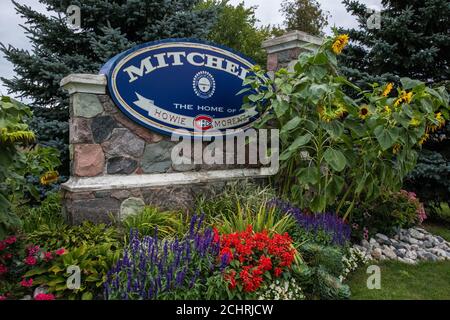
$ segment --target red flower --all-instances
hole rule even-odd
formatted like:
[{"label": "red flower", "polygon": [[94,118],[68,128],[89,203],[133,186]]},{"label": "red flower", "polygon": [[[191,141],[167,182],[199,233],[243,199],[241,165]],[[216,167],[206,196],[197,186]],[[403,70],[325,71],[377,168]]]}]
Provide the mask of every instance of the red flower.
[{"label": "red flower", "polygon": [[1,257],[5,260],[8,260],[12,258],[12,254],[10,253],[6,253]]},{"label": "red flower", "polygon": [[1,264],[0,265],[0,275],[1,275],[7,272],[8,270],[8,269],[5,265]]},{"label": "red flower", "polygon": [[213,228],[214,237],[213,240],[214,243],[218,243],[220,240],[220,238],[218,230],[215,228]]},{"label": "red flower", "polygon": [[260,265],[260,266],[264,271],[268,271],[272,269],[272,262],[270,257],[267,257],[263,255],[263,257],[262,255],[259,261]]},{"label": "red flower", "polygon": [[24,262],[28,265],[31,265],[32,266],[36,264],[37,263],[37,259],[33,256],[27,256],[29,257],[25,258]]},{"label": "red flower", "polygon": [[55,254],[60,256],[65,254],[66,252],[65,248],[61,248],[55,251]]},{"label": "red flower", "polygon": [[10,245],[15,243],[17,240],[18,239],[14,236],[12,236],[8,237],[5,241],[6,243]]},{"label": "red flower", "polygon": [[28,279],[28,280],[24,278],[21,282],[20,281],[21,286],[26,287],[32,287],[33,281],[33,279],[32,278]]},{"label": "red flower", "polygon": [[278,267],[277,266],[274,270],[274,274],[277,278],[278,277],[282,274],[282,269]]},{"label": "red flower", "polygon": [[55,296],[52,294],[38,293],[40,294],[37,294],[34,298],[34,300],[55,300]]},{"label": "red flower", "polygon": [[51,252],[46,252],[44,253],[44,257],[43,259],[47,262],[53,259],[53,256]]},{"label": "red flower", "polygon": [[2,251],[7,248],[7,244],[3,241],[0,241],[0,251]]}]

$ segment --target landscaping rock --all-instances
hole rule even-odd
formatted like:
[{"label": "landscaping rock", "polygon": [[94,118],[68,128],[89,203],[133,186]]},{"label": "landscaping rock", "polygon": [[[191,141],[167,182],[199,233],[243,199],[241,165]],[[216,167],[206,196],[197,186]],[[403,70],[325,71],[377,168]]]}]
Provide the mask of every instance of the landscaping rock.
[{"label": "landscaping rock", "polygon": [[371,245],[370,244],[367,240],[363,239],[361,243],[362,247],[366,249],[370,249]]},{"label": "landscaping rock", "polygon": [[425,236],[424,235],[424,234],[415,229],[412,228],[408,230],[410,236],[414,238],[419,240],[423,240]]},{"label": "landscaping rock", "polygon": [[125,200],[121,203],[120,210],[120,219],[122,220],[131,215],[134,215],[140,212],[145,208],[145,204],[143,200],[140,198],[136,198],[132,197]]},{"label": "landscaping rock", "polygon": [[389,248],[385,248],[382,252],[386,257],[392,260],[394,260],[398,257],[397,256],[393,250]]},{"label": "landscaping rock", "polygon": [[382,234],[378,233],[375,236],[376,240],[381,244],[385,244],[390,245],[391,243],[390,239],[386,236]]},{"label": "landscaping rock", "polygon": [[382,255],[382,250],[379,248],[374,248],[376,249],[372,250],[371,255],[374,259],[379,260],[381,259]]}]

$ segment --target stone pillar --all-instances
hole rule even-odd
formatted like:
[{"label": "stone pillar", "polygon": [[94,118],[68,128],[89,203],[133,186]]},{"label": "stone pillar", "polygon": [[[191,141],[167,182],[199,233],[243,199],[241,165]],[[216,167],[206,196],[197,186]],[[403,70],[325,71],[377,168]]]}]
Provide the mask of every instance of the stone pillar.
[{"label": "stone pillar", "polygon": [[225,166],[187,165],[177,166],[172,164],[171,151],[176,142],[170,141],[170,137],[163,136],[139,125],[127,118],[113,102],[107,93],[106,86],[106,79],[105,75],[73,74],[63,79],[60,85],[70,93],[70,136],[71,176],[68,182],[62,185],[63,193],[63,206],[70,223],[77,224],[85,220],[110,223],[110,215],[122,220],[126,215],[139,211],[144,205],[152,205],[165,209],[182,209],[189,210],[193,208],[195,195],[206,194],[217,188],[221,188],[229,181],[246,178],[263,178],[272,174],[271,169],[258,166]]},{"label": "stone pillar", "polygon": [[[282,68],[292,68],[294,63],[297,59],[302,50],[313,50],[321,45],[323,40],[319,38],[300,31],[293,31],[281,36],[264,41],[262,46],[266,51],[268,55],[267,62],[267,69],[270,74]],[[301,47],[306,45],[309,45],[307,49]]]}]

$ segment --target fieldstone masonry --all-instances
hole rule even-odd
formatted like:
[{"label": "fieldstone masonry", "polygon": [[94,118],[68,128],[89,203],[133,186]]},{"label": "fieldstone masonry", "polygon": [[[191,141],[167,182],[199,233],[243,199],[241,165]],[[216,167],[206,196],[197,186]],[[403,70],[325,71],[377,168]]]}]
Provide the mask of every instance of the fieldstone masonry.
[{"label": "fieldstone masonry", "polygon": [[[259,165],[173,165],[171,159],[171,151],[177,142],[170,141],[170,137],[163,136],[133,122],[120,111],[107,94],[106,77],[102,75],[74,74],[63,79],[60,85],[70,93],[70,131],[71,177],[69,181],[62,185],[64,196],[64,208],[70,222],[76,224],[86,220],[97,222],[110,222],[112,216],[116,219],[121,219],[140,210],[144,205],[151,205],[166,209],[192,209],[195,197],[200,194],[208,194],[224,187],[226,183],[238,179],[254,179],[267,177],[273,174],[270,168],[266,168]],[[297,31],[284,36],[266,41],[263,47],[268,51],[268,68],[271,72],[288,65],[290,61],[297,59],[301,45],[308,42],[317,45],[321,40]]]}]

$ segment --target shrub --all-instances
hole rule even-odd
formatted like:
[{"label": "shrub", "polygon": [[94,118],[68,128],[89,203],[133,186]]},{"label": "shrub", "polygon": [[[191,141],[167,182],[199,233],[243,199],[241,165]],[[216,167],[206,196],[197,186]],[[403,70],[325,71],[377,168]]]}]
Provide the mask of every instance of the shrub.
[{"label": "shrub", "polygon": [[353,225],[352,236],[357,239],[368,238],[377,233],[381,233],[391,235],[396,232],[399,228],[408,228],[421,223],[426,219],[426,214],[423,206],[413,193],[402,190],[400,192],[392,193],[385,193],[378,201],[369,203],[362,203],[354,211],[352,218]]},{"label": "shrub", "polygon": [[278,209],[283,214],[293,217],[296,223],[296,228],[291,233],[294,239],[299,243],[310,240],[317,243],[325,245],[346,245],[350,239],[351,230],[349,225],[335,214],[325,213],[311,214],[307,214],[298,208],[284,201],[277,199],[269,201],[269,206]]},{"label": "shrub", "polygon": [[37,230],[42,226],[47,226],[51,229],[56,229],[65,224],[65,220],[62,214],[61,197],[60,193],[50,193],[46,199],[41,202],[40,205],[31,207],[23,205],[14,204],[14,210],[23,222],[21,230],[27,233],[31,233]]},{"label": "shrub", "polygon": [[121,223],[122,229],[128,231],[132,229],[137,231],[141,236],[145,236],[154,235],[156,227],[158,229],[158,233],[161,238],[178,235],[182,236],[185,231],[183,217],[182,213],[168,211],[162,212],[153,207],[146,207],[143,211],[137,214],[126,217]]}]

